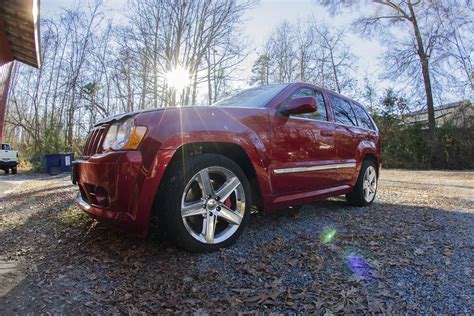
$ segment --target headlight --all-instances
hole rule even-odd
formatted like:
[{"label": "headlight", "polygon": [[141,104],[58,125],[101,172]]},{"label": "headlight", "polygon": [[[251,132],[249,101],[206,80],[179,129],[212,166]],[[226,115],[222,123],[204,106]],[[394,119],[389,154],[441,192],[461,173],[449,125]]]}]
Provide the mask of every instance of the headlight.
[{"label": "headlight", "polygon": [[146,132],[146,127],[140,126],[136,126],[134,118],[130,118],[126,120],[121,122],[117,122],[111,125],[108,130],[107,134],[102,145],[103,149],[106,150],[112,149],[113,150],[136,149],[140,143],[144,136]]},{"label": "headlight", "polygon": [[134,122],[133,118],[129,118],[120,124],[117,131],[115,141],[111,144],[111,148],[114,150],[118,150],[125,146],[125,145],[130,138],[132,132],[134,127]]},{"label": "headlight", "polygon": [[109,128],[106,136],[102,145],[103,149],[105,150],[110,149],[111,146],[115,141],[117,134],[117,130],[118,124],[112,124]]}]

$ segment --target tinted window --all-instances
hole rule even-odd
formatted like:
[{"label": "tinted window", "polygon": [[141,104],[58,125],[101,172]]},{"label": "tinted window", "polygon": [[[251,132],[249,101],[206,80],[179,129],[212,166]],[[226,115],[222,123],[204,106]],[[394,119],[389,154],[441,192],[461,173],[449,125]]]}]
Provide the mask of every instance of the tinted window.
[{"label": "tinted window", "polygon": [[250,107],[264,107],[281,91],[289,85],[287,84],[273,84],[275,85],[262,86],[254,88],[243,90],[229,97],[218,102],[213,104],[213,106],[227,106]]},{"label": "tinted window", "polygon": [[336,124],[337,123],[348,125],[357,126],[357,122],[355,116],[355,115],[350,104],[346,101],[340,98],[331,95],[330,97],[333,109]]},{"label": "tinted window", "polygon": [[368,129],[374,129],[374,126],[370,118],[365,110],[360,106],[356,104],[354,104],[354,108],[358,123],[359,123],[359,127],[360,127]]},{"label": "tinted window", "polygon": [[313,97],[316,102],[317,106],[317,110],[316,112],[293,115],[292,116],[298,117],[309,118],[318,120],[327,121],[327,115],[326,108],[323,96],[321,92],[310,88],[301,88],[292,94],[291,99],[310,96]]},{"label": "tinted window", "polygon": [[2,144],[2,150],[10,150],[10,146],[7,144]]}]

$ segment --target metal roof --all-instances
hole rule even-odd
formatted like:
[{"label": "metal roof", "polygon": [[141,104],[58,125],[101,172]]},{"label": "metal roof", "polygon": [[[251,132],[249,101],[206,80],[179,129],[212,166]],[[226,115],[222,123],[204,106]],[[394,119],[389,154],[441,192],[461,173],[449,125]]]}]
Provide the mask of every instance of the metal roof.
[{"label": "metal roof", "polygon": [[39,69],[41,65],[39,38],[39,0],[0,0],[0,17],[4,22],[6,36],[14,59]]},{"label": "metal roof", "polygon": [[[466,100],[462,100],[460,101],[454,102],[437,106],[434,108],[435,112],[437,111],[444,110],[461,106],[464,104],[465,104]],[[415,115],[424,114],[428,112],[429,111],[425,108],[420,110],[411,112],[407,115],[411,116]]]}]

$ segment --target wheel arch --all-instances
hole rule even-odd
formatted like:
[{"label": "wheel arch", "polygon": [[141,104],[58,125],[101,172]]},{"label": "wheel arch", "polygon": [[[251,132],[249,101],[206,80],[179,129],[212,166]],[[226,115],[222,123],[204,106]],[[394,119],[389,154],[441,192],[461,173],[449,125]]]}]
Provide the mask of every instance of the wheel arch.
[{"label": "wheel arch", "polygon": [[262,193],[256,170],[248,154],[243,147],[235,143],[223,142],[193,142],[181,145],[174,153],[167,167],[163,178],[165,178],[170,171],[181,161],[188,157],[200,154],[209,153],[220,154],[232,160],[240,166],[247,177],[247,178],[251,186],[253,202],[259,210],[263,209],[263,200]]},{"label": "wheel arch", "polygon": [[357,174],[358,174],[362,165],[363,161],[368,160],[372,161],[374,162],[376,166],[377,174],[379,174],[380,165],[381,161],[380,159],[380,155],[377,154],[377,146],[375,142],[371,140],[365,140],[361,142],[360,143],[356,151],[357,170]]},{"label": "wheel arch", "polygon": [[376,154],[372,152],[368,152],[364,154],[363,159],[365,161],[372,161],[375,165],[377,173],[377,177],[379,174],[379,162],[378,158]]}]

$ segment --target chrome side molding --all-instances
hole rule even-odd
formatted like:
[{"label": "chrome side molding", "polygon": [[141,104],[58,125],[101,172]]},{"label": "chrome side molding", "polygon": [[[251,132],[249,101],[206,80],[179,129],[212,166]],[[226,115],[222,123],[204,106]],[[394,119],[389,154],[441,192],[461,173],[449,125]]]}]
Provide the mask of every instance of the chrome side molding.
[{"label": "chrome side molding", "polygon": [[351,162],[349,163],[337,163],[333,164],[319,165],[304,167],[285,168],[281,169],[275,169],[274,172],[276,174],[297,173],[302,172],[306,172],[319,171],[333,169],[353,168],[357,167],[355,162]]}]

